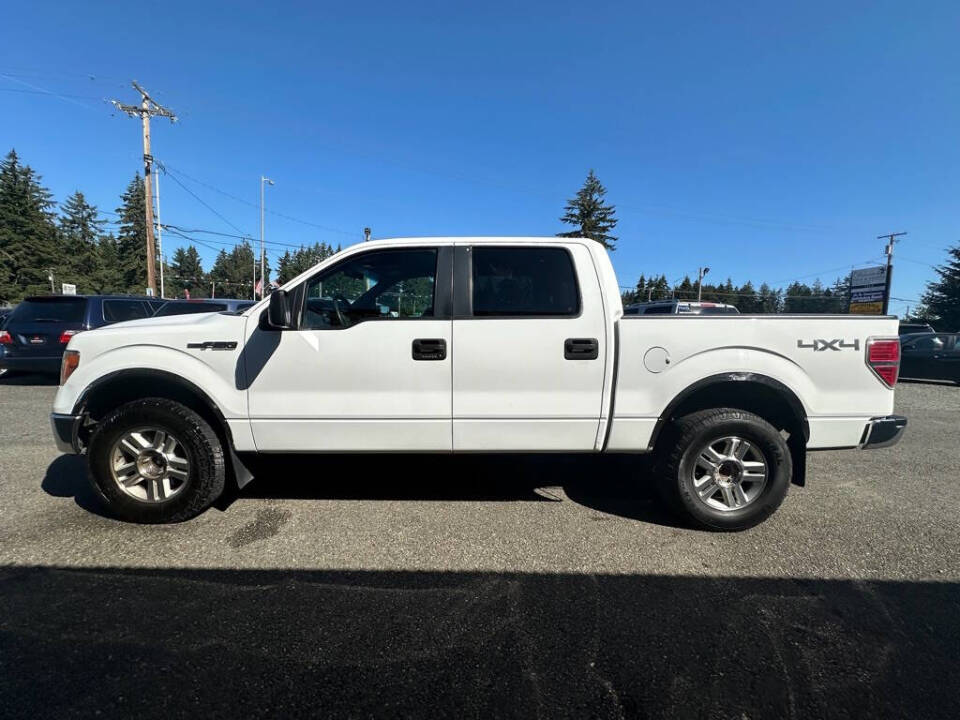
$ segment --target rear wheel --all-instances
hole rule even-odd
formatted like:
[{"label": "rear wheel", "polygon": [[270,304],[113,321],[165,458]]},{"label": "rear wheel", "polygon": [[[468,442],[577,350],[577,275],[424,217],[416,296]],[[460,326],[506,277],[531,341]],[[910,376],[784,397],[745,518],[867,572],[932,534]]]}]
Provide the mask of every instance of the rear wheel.
[{"label": "rear wheel", "polygon": [[786,494],[792,475],[792,459],[786,441],[772,425],[755,414],[735,409],[722,408],[693,413],[676,421],[665,439],[665,457],[659,472],[661,494],[668,503],[699,526],[708,529],[726,531],[747,529],[761,523],[778,508]]},{"label": "rear wheel", "polygon": [[194,517],[206,509],[222,494],[225,484],[225,460],[220,440],[207,422],[195,412],[177,402],[156,398],[149,398],[124,405],[111,412],[98,426],[90,440],[88,452],[91,480],[112,511],[125,520],[143,523],[179,522]]}]

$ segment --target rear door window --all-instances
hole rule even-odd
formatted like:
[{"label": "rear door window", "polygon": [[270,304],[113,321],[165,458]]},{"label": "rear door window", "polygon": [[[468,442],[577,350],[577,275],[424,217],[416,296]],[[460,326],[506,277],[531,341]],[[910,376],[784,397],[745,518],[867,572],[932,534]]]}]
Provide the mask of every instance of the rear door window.
[{"label": "rear door window", "polygon": [[479,317],[573,317],[580,313],[580,296],[572,257],[566,249],[553,247],[481,247],[473,247],[473,315]]},{"label": "rear door window", "polygon": [[659,306],[653,306],[646,308],[643,314],[647,315],[654,314],[674,314],[674,306],[670,305],[661,305]]},{"label": "rear door window", "polygon": [[115,299],[103,300],[103,319],[108,323],[112,323],[145,318],[149,314],[145,303],[139,300]]}]

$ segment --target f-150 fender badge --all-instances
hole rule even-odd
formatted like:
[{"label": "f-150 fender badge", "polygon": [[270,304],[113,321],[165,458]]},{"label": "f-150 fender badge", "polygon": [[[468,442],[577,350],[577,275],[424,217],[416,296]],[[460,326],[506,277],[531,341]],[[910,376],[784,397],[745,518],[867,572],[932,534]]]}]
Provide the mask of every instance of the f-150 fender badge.
[{"label": "f-150 fender badge", "polygon": [[235,350],[237,346],[237,341],[203,341],[205,342],[191,343],[186,344],[188,349],[194,349],[205,350],[209,349],[216,350]]},{"label": "f-150 fender badge", "polygon": [[816,352],[820,352],[828,350],[839,351],[843,349],[848,349],[859,350],[860,346],[858,338],[851,342],[841,339],[826,340],[824,339],[816,339],[808,343],[801,340],[797,340],[797,347],[801,349],[812,349]]}]

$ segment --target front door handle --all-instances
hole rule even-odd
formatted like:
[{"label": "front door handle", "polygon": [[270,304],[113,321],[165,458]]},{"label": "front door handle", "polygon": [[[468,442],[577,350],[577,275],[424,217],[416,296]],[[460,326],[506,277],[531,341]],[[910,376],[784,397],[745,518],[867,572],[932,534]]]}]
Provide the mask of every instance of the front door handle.
[{"label": "front door handle", "polygon": [[412,343],[412,356],[413,360],[426,361],[446,360],[447,349],[446,340],[441,338],[425,338],[423,339],[414,339]]},{"label": "front door handle", "polygon": [[564,345],[564,358],[568,360],[593,360],[598,358],[599,352],[599,344],[597,339],[593,338],[570,338],[565,340]]}]

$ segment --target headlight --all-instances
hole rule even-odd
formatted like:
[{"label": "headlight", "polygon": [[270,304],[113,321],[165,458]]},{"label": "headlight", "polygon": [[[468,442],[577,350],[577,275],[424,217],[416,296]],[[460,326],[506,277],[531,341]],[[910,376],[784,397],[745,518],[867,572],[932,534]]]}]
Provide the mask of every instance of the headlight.
[{"label": "headlight", "polygon": [[64,354],[62,360],[60,376],[60,385],[63,385],[79,365],[80,359],[80,355],[79,351],[71,350],[67,350]]}]

